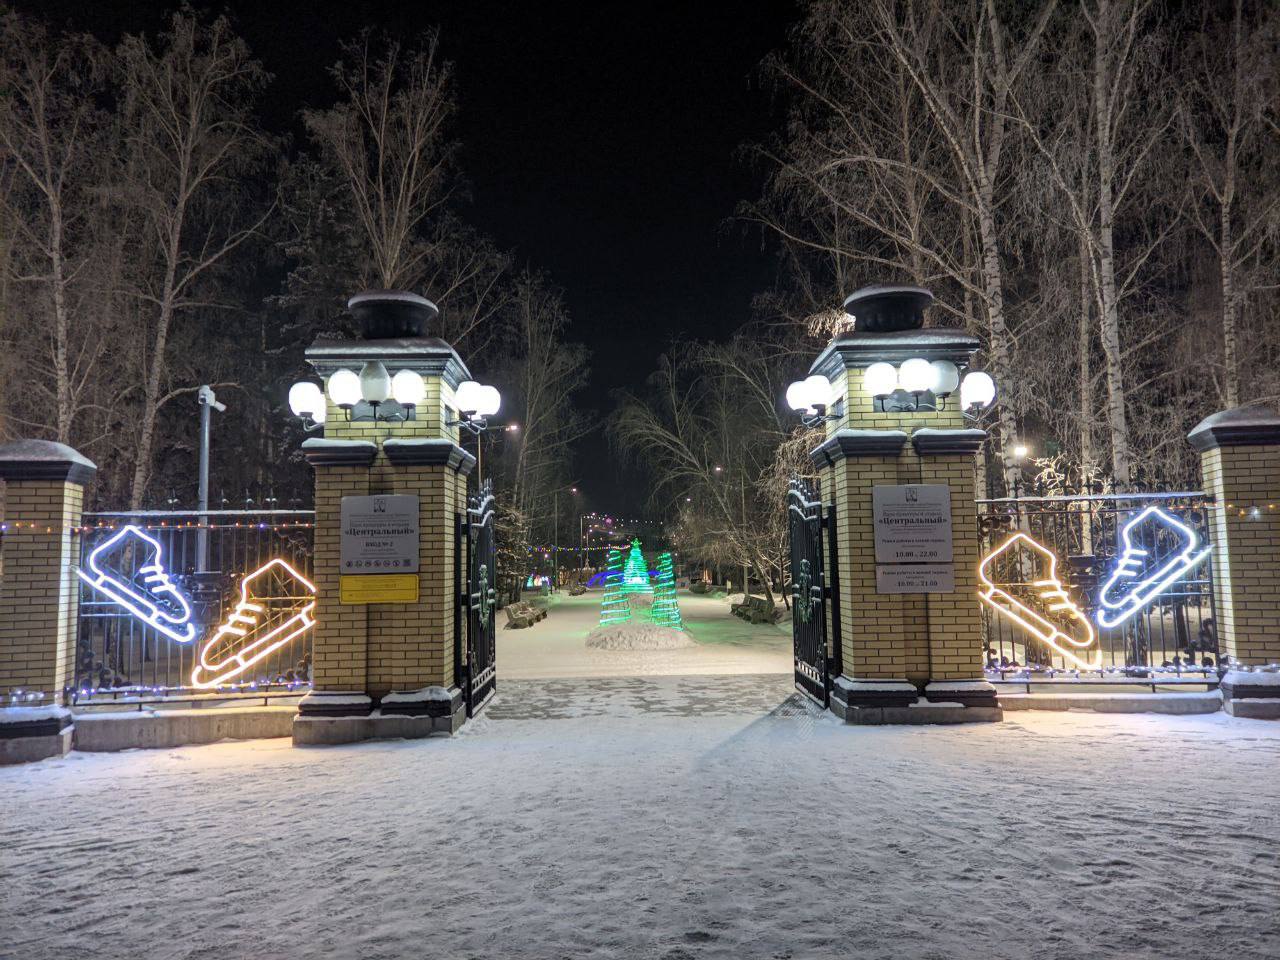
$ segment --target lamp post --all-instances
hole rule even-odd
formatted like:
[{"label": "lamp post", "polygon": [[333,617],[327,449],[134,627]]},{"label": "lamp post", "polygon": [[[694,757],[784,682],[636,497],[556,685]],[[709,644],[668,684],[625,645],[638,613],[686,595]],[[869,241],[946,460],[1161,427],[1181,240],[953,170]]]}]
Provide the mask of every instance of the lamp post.
[{"label": "lamp post", "polygon": [[210,386],[203,385],[198,390],[197,397],[201,415],[198,487],[198,509],[200,513],[200,524],[197,537],[197,572],[206,572],[208,567],[208,497],[211,419],[211,411],[225,412],[226,406],[217,400],[214,392]]}]

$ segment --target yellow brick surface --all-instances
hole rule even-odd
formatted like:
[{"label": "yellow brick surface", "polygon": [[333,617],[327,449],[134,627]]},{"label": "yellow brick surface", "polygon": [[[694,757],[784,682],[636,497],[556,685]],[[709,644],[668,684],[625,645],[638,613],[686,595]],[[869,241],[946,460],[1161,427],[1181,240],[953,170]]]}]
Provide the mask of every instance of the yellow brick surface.
[{"label": "yellow brick surface", "polygon": [[1201,464],[1205,492],[1213,497],[1210,515],[1215,609],[1220,652],[1244,664],[1265,664],[1280,661],[1280,445],[1222,447],[1202,453]]},{"label": "yellow brick surface", "polygon": [[79,585],[76,573],[80,551],[80,534],[73,529],[81,524],[84,499],[84,486],[60,481],[8,481],[5,494],[5,516],[13,524],[0,541],[2,576],[0,580],[0,698],[15,690],[42,692],[60,703],[64,692],[73,682],[79,595]]}]

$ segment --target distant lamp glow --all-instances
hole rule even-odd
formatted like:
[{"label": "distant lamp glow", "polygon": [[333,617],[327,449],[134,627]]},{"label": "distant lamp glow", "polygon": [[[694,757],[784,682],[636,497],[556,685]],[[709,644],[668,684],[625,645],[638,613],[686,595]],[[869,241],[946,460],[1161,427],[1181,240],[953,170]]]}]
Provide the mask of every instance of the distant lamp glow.
[{"label": "distant lamp glow", "polygon": [[967,411],[973,408],[984,409],[992,405],[995,399],[995,383],[987,373],[980,371],[973,371],[966,374],[960,384],[961,400],[962,407]]},{"label": "distant lamp glow", "polygon": [[314,420],[323,418],[325,403],[323,393],[317,384],[307,381],[302,381],[292,385],[289,391],[288,400],[290,409],[295,416],[302,417],[308,417]]},{"label": "distant lamp glow", "polygon": [[1013,452],[1014,457],[1019,460],[1025,459],[1029,453],[1029,448],[1025,445],[1019,444],[1014,447]]},{"label": "distant lamp glow", "polygon": [[395,374],[391,382],[392,395],[398,404],[408,407],[415,407],[421,403],[425,395],[425,386],[422,376],[413,370],[403,369]]},{"label": "distant lamp glow", "polygon": [[913,358],[905,361],[901,366],[899,372],[899,383],[904,390],[916,394],[922,393],[930,389],[934,380],[934,372],[929,362],[922,358]]},{"label": "distant lamp glow", "polygon": [[339,369],[329,376],[327,387],[328,396],[337,406],[348,409],[355,406],[361,400],[361,384],[360,377],[354,372],[348,369]]},{"label": "distant lamp glow", "polygon": [[959,384],[959,370],[955,364],[946,360],[935,360],[930,363],[932,374],[932,382],[929,388],[937,397],[946,397],[956,390]]},{"label": "distant lamp glow", "polygon": [[867,367],[864,379],[865,391],[875,398],[887,397],[897,389],[898,383],[898,373],[892,364],[885,362],[876,362]]}]

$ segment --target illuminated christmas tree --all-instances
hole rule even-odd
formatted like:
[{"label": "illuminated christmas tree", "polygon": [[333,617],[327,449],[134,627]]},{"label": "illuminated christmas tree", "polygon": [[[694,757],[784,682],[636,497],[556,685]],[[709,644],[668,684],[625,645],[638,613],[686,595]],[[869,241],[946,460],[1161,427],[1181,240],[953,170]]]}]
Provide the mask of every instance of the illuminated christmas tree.
[{"label": "illuminated christmas tree", "polygon": [[605,593],[601,604],[600,625],[604,626],[628,622],[631,618],[631,608],[624,582],[623,565],[621,551],[616,548],[610,548],[607,561],[607,572],[605,578]]},{"label": "illuminated christmas tree", "polygon": [[631,546],[623,571],[623,588],[626,593],[631,594],[641,593],[652,594],[652,588],[648,567],[640,548],[640,542],[637,538],[631,542]]},{"label": "illuminated christmas tree", "polygon": [[656,624],[676,629],[683,629],[676,588],[673,559],[669,552],[663,552],[658,558],[656,583],[654,587],[654,600],[650,613],[651,620]]}]

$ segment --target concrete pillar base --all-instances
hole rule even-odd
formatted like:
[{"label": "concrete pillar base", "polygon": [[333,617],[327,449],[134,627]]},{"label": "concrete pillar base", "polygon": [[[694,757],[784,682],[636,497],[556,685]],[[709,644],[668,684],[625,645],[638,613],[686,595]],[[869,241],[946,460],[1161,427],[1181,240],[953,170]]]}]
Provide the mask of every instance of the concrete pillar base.
[{"label": "concrete pillar base", "polygon": [[834,681],[831,693],[832,702],[839,701],[845,708],[885,708],[906,707],[918,700],[919,693],[916,685],[905,679],[858,679],[842,675]]},{"label": "concrete pillar base", "polygon": [[997,707],[971,707],[935,705],[922,701],[908,707],[863,707],[843,705],[834,696],[831,700],[831,710],[848,724],[861,725],[916,725],[953,724],[979,722],[1000,722],[1003,718],[1003,711]]},{"label": "concrete pillar base", "polygon": [[293,725],[293,746],[336,745],[383,739],[416,739],[434,736],[449,736],[458,731],[466,720],[465,705],[460,703],[457,709],[440,716],[418,715],[384,715],[379,711],[367,716],[296,716]]},{"label": "concrete pillar base", "polygon": [[31,762],[65,755],[72,749],[74,730],[70,711],[63,707],[48,706],[44,707],[0,709],[0,766]]},{"label": "concrete pillar base", "polygon": [[1223,702],[1223,709],[1232,716],[1255,719],[1280,719],[1280,673],[1263,671],[1249,672],[1232,670],[1223,676],[1220,686]]},{"label": "concrete pillar base", "polygon": [[967,708],[994,708],[998,706],[996,688],[989,682],[984,679],[969,680],[933,681],[926,685],[924,693],[925,699],[931,703],[958,703]]},{"label": "concrete pillar base", "polygon": [[302,717],[365,717],[371,713],[374,705],[372,698],[362,691],[311,691],[305,695],[299,703],[298,712]]}]

